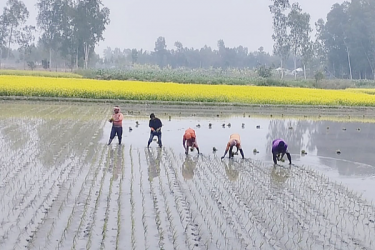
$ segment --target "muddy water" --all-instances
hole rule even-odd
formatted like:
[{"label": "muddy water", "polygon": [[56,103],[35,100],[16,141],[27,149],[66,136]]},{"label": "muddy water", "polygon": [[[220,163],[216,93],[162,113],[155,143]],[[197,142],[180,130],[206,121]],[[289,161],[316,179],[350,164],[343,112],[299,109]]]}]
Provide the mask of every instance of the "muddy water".
[{"label": "muddy water", "polygon": [[[201,113],[186,109],[163,111],[163,107],[145,107],[125,112],[123,146],[118,146],[115,139],[111,146],[106,145],[110,130],[109,118],[111,106],[102,104],[2,102],[0,106],[0,249],[112,249],[262,249],[374,249],[375,209],[368,201],[374,201],[374,170],[371,146],[374,138],[373,123],[343,121],[339,122],[328,121],[338,117],[337,113],[326,119],[318,119],[317,115],[288,118],[288,114],[266,115],[230,111],[225,112],[212,108],[211,112]],[[274,169],[271,157],[271,140],[283,137],[289,145],[293,163],[291,168],[285,163]],[[159,149],[156,142],[146,149],[149,133],[147,116],[153,110],[163,121],[163,148]],[[240,133],[246,159],[220,160],[230,133]],[[185,156],[182,145],[182,134],[189,127],[195,128],[202,156],[192,152]],[[308,153],[304,156],[299,155],[302,149]],[[253,155],[253,149],[257,149],[258,154]],[[214,154],[213,147],[219,150]]]},{"label": "muddy water", "polygon": [[[162,139],[164,146],[171,147],[179,153],[183,153],[182,136],[185,130],[190,127],[196,130],[197,140],[202,153],[206,156],[210,155],[219,157],[223,155],[230,134],[239,133],[241,137],[245,158],[263,161],[269,168],[273,166],[271,150],[271,144],[274,139],[283,138],[288,144],[294,166],[308,166],[326,175],[336,182],[341,183],[357,192],[367,199],[375,202],[375,156],[372,145],[375,141],[374,123],[349,122],[339,122],[319,120],[310,120],[306,118],[288,118],[284,119],[264,117],[251,117],[240,115],[221,118],[172,116],[169,122],[169,116],[162,115],[161,119],[163,123],[163,134]],[[149,137],[148,118],[127,116],[124,123],[124,142],[142,148],[146,145]],[[107,141],[111,125],[108,123],[104,126],[102,144]],[[215,155],[213,152],[213,147],[218,149]],[[301,154],[302,149],[306,151],[306,155]],[[256,154],[252,153],[255,149],[260,152]],[[287,162],[281,164],[288,167]],[[196,155],[197,151],[189,154]],[[158,145],[153,143],[154,148]],[[135,126],[137,120],[139,125]]]}]

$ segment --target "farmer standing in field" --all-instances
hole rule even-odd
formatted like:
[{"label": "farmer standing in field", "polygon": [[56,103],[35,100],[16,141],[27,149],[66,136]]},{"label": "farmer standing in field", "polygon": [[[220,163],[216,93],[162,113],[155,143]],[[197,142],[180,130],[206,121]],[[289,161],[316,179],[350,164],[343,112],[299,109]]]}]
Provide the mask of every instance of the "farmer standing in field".
[{"label": "farmer standing in field", "polygon": [[[283,139],[277,139],[272,142],[272,147],[273,161],[276,166],[278,159],[280,162],[286,153],[290,165],[292,164],[291,160],[291,156],[287,149],[289,147]],[[280,156],[281,153],[281,158]]]},{"label": "farmer standing in field", "polygon": [[191,150],[192,152],[195,147],[197,150],[198,154],[200,154],[199,149],[199,147],[197,143],[196,138],[195,130],[194,130],[190,128],[186,130],[183,136],[183,146],[185,150],[185,153],[187,156],[188,152],[190,146]]},{"label": "farmer standing in field", "polygon": [[229,141],[228,141],[226,149],[224,155],[220,158],[222,159],[225,157],[229,149],[229,158],[234,158],[233,147],[236,146],[237,150],[236,154],[238,151],[239,150],[243,159],[244,159],[244,154],[241,145],[240,135],[238,134],[232,134],[230,137]]},{"label": "farmer standing in field", "polygon": [[123,131],[122,127],[123,115],[120,111],[120,107],[116,106],[114,108],[114,113],[110,119],[109,120],[110,123],[112,123],[112,127],[110,137],[108,144],[109,146],[116,135],[117,135],[118,139],[118,142],[121,146],[122,135]]},{"label": "farmer standing in field", "polygon": [[156,118],[153,112],[152,114],[151,112],[150,117],[149,126],[151,130],[150,133],[150,137],[148,142],[148,146],[146,147],[149,147],[155,135],[156,137],[157,135],[159,147],[161,148],[162,146],[161,135],[161,131],[162,123],[159,118]]}]

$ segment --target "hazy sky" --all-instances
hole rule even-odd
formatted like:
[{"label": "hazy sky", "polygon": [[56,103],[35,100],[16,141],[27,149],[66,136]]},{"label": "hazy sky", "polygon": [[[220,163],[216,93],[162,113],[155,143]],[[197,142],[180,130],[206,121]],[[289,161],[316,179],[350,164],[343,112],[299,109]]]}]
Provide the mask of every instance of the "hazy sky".
[{"label": "hazy sky", "polygon": [[[273,32],[271,15],[269,11],[270,0],[236,0],[232,1],[214,0],[191,0],[187,1],[171,0],[102,0],[105,6],[109,8],[111,12],[110,18],[111,22],[104,33],[105,41],[100,42],[96,51],[102,55],[102,51],[107,47],[132,48],[153,50],[156,39],[160,36],[165,37],[168,49],[172,48],[175,41],[181,41],[184,47],[202,48],[205,44],[216,49],[218,40],[223,39],[227,47],[236,47],[240,45],[248,47],[250,51],[255,51],[262,45],[267,52],[272,52],[273,41],[271,36]],[[334,3],[342,3],[342,0],[299,0],[302,9],[310,14],[312,25],[320,18],[324,19]],[[30,22],[35,25],[37,12],[35,5],[38,0],[23,0],[30,12]],[[1,14],[7,0],[0,0]]]}]

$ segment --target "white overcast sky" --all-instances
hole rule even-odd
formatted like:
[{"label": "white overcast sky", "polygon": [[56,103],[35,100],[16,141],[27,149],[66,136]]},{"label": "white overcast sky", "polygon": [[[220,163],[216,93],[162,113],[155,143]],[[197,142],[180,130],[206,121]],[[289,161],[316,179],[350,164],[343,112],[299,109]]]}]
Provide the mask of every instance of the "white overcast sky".
[{"label": "white overcast sky", "polygon": [[[215,0],[190,0],[186,1],[172,0],[102,0],[103,4],[111,10],[110,16],[111,22],[104,33],[105,41],[100,42],[96,50],[101,56],[105,47],[117,48],[133,48],[149,50],[153,50],[156,39],[160,36],[165,37],[168,49],[172,48],[175,41],[181,41],[184,47],[200,48],[206,45],[216,49],[218,40],[223,39],[227,47],[236,47],[240,45],[247,47],[250,51],[254,51],[263,46],[266,52],[272,52],[272,21],[268,6],[273,2],[269,0],[235,0],[231,1]],[[314,29],[314,23],[320,18],[325,19],[333,4],[344,2],[340,0],[299,0],[300,5],[304,11],[311,15],[311,23]],[[29,23],[36,25],[37,10],[35,6],[37,0],[23,0],[30,12]],[[1,14],[7,0],[0,0]],[[291,0],[291,4],[297,1]]]}]

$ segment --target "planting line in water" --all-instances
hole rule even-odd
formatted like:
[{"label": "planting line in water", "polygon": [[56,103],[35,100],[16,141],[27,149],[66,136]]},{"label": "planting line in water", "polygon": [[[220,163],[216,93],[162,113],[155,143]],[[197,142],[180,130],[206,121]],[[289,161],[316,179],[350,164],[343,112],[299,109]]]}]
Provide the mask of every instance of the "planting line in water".
[{"label": "planting line in water", "polygon": [[[222,188],[220,181],[212,182],[211,175],[215,175],[217,173],[211,173],[204,170],[207,167],[206,162],[201,160],[199,166],[197,163],[197,167],[195,175],[192,181],[195,185],[197,190],[199,190],[199,195],[204,197],[202,203],[207,205],[209,210],[207,211],[216,211],[210,214],[213,214],[214,226],[216,228],[220,231],[219,235],[222,234],[223,242],[217,242],[216,247],[223,247],[236,249],[240,248],[242,249],[248,246],[253,244],[251,237],[245,237],[248,233],[241,230],[244,229],[242,225],[233,227],[233,222],[228,214],[227,209],[221,200],[217,196],[217,192],[226,192],[221,190]],[[238,239],[234,242],[232,242],[233,239]],[[201,213],[205,214],[205,211],[201,211]],[[221,238],[219,236],[215,238]]]},{"label": "planting line in water", "polygon": [[[39,246],[44,243],[46,248],[57,247],[62,245],[65,238],[73,238],[72,234],[76,230],[69,230],[70,227],[78,227],[76,223],[80,222],[73,215],[80,212],[83,208],[84,197],[82,197],[85,190],[82,188],[87,178],[90,169],[83,161],[89,162],[88,152],[93,150],[93,146],[85,147],[85,149],[82,154],[78,158],[74,149],[70,149],[69,151],[70,156],[66,158],[71,160],[68,165],[71,169],[65,169],[63,168],[59,175],[59,180],[57,186],[60,186],[58,195],[55,199],[55,201],[44,221],[49,223],[43,223],[38,230],[38,235],[34,236],[32,244],[35,246]],[[68,244],[74,244],[71,239]],[[77,133],[79,134],[83,131],[77,130]]]},{"label": "planting line in water", "polygon": [[[56,196],[59,188],[55,185],[60,175],[53,174],[56,172],[56,169],[51,168],[47,171],[43,172],[41,178],[39,179],[41,183],[38,186],[38,182],[34,183],[31,188],[28,189],[21,199],[20,203],[17,210],[9,210],[14,212],[6,217],[13,221],[18,221],[15,225],[14,222],[9,229],[5,225],[2,229],[6,232],[12,228],[18,225],[17,223],[21,223],[21,219],[23,218],[21,225],[31,224],[31,227],[26,227],[24,231],[28,229],[30,234],[30,228],[34,228],[38,226],[37,223],[39,221],[35,221],[36,218],[30,218],[31,213],[33,213],[32,209],[35,209],[35,206],[40,205],[38,207],[43,205],[43,200],[42,196],[43,190],[50,190],[49,194],[45,194],[49,199],[49,203],[51,203],[54,197],[50,197],[52,190]],[[62,173],[64,172],[64,168],[67,168],[72,165],[67,163],[61,172]],[[28,224],[23,220],[31,220]],[[12,234],[11,237],[16,237],[16,235]],[[51,188],[46,188],[46,185],[50,187]],[[7,237],[6,233],[3,237]],[[47,205],[46,209],[50,207]],[[15,214],[14,211],[18,211]],[[43,217],[40,214],[39,217]]]},{"label": "planting line in water", "polygon": [[90,249],[94,247],[94,246],[99,247],[97,246],[104,247],[101,245],[102,241],[103,230],[105,223],[105,214],[107,203],[107,199],[109,192],[109,188],[110,174],[107,175],[109,168],[110,149],[108,147],[104,149],[107,155],[106,160],[97,167],[100,168],[100,173],[98,176],[98,180],[96,184],[96,197],[94,200],[94,208],[90,217],[92,220],[90,224],[86,229],[89,233],[88,239],[87,240],[86,249]]},{"label": "planting line in water", "polygon": [[118,145],[117,148],[111,150],[111,155],[109,171],[112,175],[110,177],[110,182],[109,193],[107,199],[107,205],[105,213],[105,222],[103,230],[103,237],[101,245],[103,249],[115,248],[115,244],[118,240],[119,230],[118,218],[120,207],[118,202],[120,198],[120,182],[118,179],[118,175],[121,170],[121,166],[123,163],[123,159],[124,147]]},{"label": "planting line in water", "polygon": [[[158,239],[158,248],[163,249],[173,249],[173,245],[172,240],[173,236],[170,229],[170,222],[168,218],[172,216],[171,209],[166,202],[168,198],[164,187],[163,188],[163,183],[165,183],[166,177],[165,168],[160,168],[159,174],[157,178],[149,179],[150,193],[152,200],[153,205],[153,209],[155,216],[155,222],[157,231]],[[152,159],[150,159],[149,154],[146,154],[146,158],[149,165],[152,164]],[[160,167],[161,166],[162,159],[160,159]],[[159,166],[151,166],[154,167],[159,167]]]},{"label": "planting line in water", "polygon": [[[224,218],[231,222],[228,226],[238,235],[242,235],[245,246],[253,245],[257,248],[274,249],[282,249],[277,238],[269,227],[263,223],[263,218],[259,218],[257,211],[264,209],[259,207],[259,203],[253,201],[249,204],[256,204],[256,209],[252,210],[248,209],[246,202],[241,200],[240,195],[246,193],[246,190],[252,190],[248,189],[240,190],[233,192],[230,187],[231,183],[223,171],[223,165],[221,161],[207,160],[205,166],[201,168],[202,174],[201,175],[209,179],[204,183],[210,183],[214,186],[210,189],[214,190],[212,198],[219,208],[221,208]],[[254,226],[257,230],[257,233],[252,232],[250,237],[250,232]],[[249,240],[243,238],[247,236]],[[255,181],[254,186],[258,185]],[[217,183],[221,183],[218,187]]]},{"label": "planting line in water", "polygon": [[169,208],[173,207],[174,202],[176,210],[173,209],[170,218],[168,218],[170,221],[170,229],[172,230],[173,238],[173,243],[175,248],[179,248],[179,246],[184,246],[189,249],[193,249],[197,244],[196,240],[196,236],[192,235],[193,232],[197,232],[197,228],[192,220],[192,214],[189,205],[188,200],[191,199],[190,194],[184,190],[182,181],[178,179],[179,175],[174,168],[176,165],[173,159],[173,151],[167,149],[165,159],[162,163],[168,182],[168,187],[164,190],[168,190],[172,195],[168,197],[167,202],[170,203]]},{"label": "planting line in water", "polygon": [[[231,222],[227,221],[225,217],[223,217],[223,212],[219,206],[212,206],[212,203],[208,201],[212,198],[212,194],[218,187],[216,186],[212,188],[207,186],[207,183],[203,182],[203,188],[199,189],[200,194],[203,198],[203,204],[207,205],[206,211],[202,211],[205,217],[211,214],[213,223],[208,227],[214,227],[218,229],[219,233],[215,238],[222,239],[216,242],[216,247],[222,248],[223,247],[237,249],[242,246],[238,243],[238,239],[232,243],[231,240],[239,237],[233,231],[229,230]],[[180,183],[182,183],[182,189],[185,190],[184,194],[190,194],[187,187],[185,188],[187,182],[183,181],[181,175],[177,175],[180,180]],[[193,201],[197,198],[192,199],[190,195],[186,195],[189,201],[189,205],[191,208]],[[175,157],[175,161],[179,162],[179,159]],[[192,229],[199,228],[199,224]],[[207,242],[207,239],[203,239],[203,243]],[[176,173],[177,169],[176,164],[174,164]],[[197,236],[202,237],[199,233]],[[211,211],[207,215],[207,211]],[[213,203],[217,203],[215,200]],[[219,236],[221,233],[222,237]],[[180,164],[177,165],[178,167]]]},{"label": "planting line in water", "polygon": [[125,154],[124,161],[122,168],[121,183],[121,187],[120,187],[122,194],[119,198],[120,199],[121,209],[119,219],[120,221],[118,222],[120,226],[119,231],[119,235],[121,236],[118,241],[117,245],[124,249],[132,249],[131,232],[132,223],[131,210],[131,205],[130,201],[131,197],[130,191],[132,174],[131,172],[132,170],[130,158],[130,154],[132,149],[132,146],[129,147],[125,146],[124,149]]},{"label": "planting line in water", "polygon": [[[346,233],[349,235],[345,235],[345,227],[339,225],[340,221],[337,214],[331,214],[335,212],[331,207],[332,200],[324,203],[321,210],[324,210],[319,213],[319,208],[321,204],[317,205],[312,204],[310,208],[309,197],[306,197],[310,192],[303,191],[304,184],[306,183],[305,179],[314,179],[301,175],[297,179],[290,177],[287,183],[293,180],[296,190],[282,193],[283,196],[288,195],[280,199],[276,196],[271,198],[282,204],[284,200],[294,201],[295,205],[292,207],[289,206],[288,211],[292,211],[300,215],[297,217],[300,223],[305,218],[314,218],[314,220],[308,221],[306,220],[304,224],[298,223],[302,230],[309,230],[313,232],[319,232],[319,234],[316,233],[315,238],[322,244],[328,241],[338,242],[348,246],[349,250],[359,246],[365,249],[367,248],[363,244],[367,241],[362,241],[354,238],[350,231]],[[319,183],[316,183],[312,186],[319,186]],[[249,176],[254,176],[254,174],[250,172]],[[296,186],[296,182],[301,185]],[[327,227],[330,231],[325,230]],[[362,237],[364,237],[363,232],[362,233]],[[268,184],[264,183],[263,186]],[[315,200],[320,198],[316,197]],[[315,195],[318,192],[314,192]]]},{"label": "planting line in water", "polygon": [[[193,221],[195,228],[191,228],[194,230],[197,228],[197,231],[193,231],[192,235],[194,236],[200,247],[208,249],[215,245],[216,247],[225,245],[225,231],[219,229],[222,227],[222,221],[215,215],[219,213],[217,208],[212,206],[212,205],[209,201],[209,192],[204,188],[202,183],[200,182],[199,173],[199,174],[190,180],[182,180],[182,176],[178,175],[181,182],[184,186],[188,186],[184,189],[192,196],[187,196],[189,205],[191,209]],[[178,157],[180,158],[175,158],[176,162],[175,167],[175,171],[177,172],[180,165],[183,165],[182,161],[182,156]],[[192,167],[190,166],[184,166],[186,167]],[[197,166],[198,168],[198,161]]]},{"label": "planting line in water", "polygon": [[[156,218],[155,211],[151,210],[153,206],[153,202],[150,187],[147,174],[149,166],[146,159],[147,155],[145,151],[141,153],[138,149],[139,170],[140,178],[141,178],[140,185],[140,191],[142,195],[142,222],[144,230],[144,235],[145,249],[152,249],[156,244],[155,239],[155,235],[159,235],[155,224]],[[160,237],[156,240],[159,241]],[[162,150],[161,148],[157,150]]]},{"label": "planting line in water", "polygon": [[[39,155],[36,150],[37,150],[38,139],[39,137],[37,133],[37,126],[39,126],[38,122],[33,123],[34,127],[30,121],[26,121],[22,120],[22,124],[20,121],[17,122],[18,126],[13,126],[16,128],[20,127],[24,128],[24,132],[15,130],[9,131],[2,131],[5,133],[9,133],[17,135],[20,135],[14,143],[21,142],[22,146],[21,149],[13,153],[6,156],[8,158],[2,159],[7,163],[12,162],[13,164],[9,165],[5,163],[5,167],[2,171],[0,186],[7,188],[9,183],[13,181],[18,178],[18,174],[22,173],[22,170],[28,168],[35,162],[38,160]],[[25,134],[29,135],[29,138],[25,138]],[[49,141],[49,144],[52,145],[53,141]],[[48,135],[52,136],[51,131]],[[2,200],[4,196],[1,196],[0,199]],[[8,146],[5,146],[1,148],[7,148]],[[7,193],[6,190],[3,195]],[[25,127],[29,127],[26,130]],[[28,150],[22,150],[26,148]],[[34,151],[29,150],[33,149]],[[9,146],[11,148],[13,146]]]},{"label": "planting line in water", "polygon": [[[255,188],[258,195],[264,195],[263,199],[268,205],[264,215],[264,220],[270,220],[269,223],[275,225],[280,239],[287,248],[299,246],[306,249],[310,246],[317,244],[313,232],[306,230],[307,226],[306,215],[301,213],[303,210],[301,205],[304,201],[294,195],[294,191],[292,189],[289,193],[283,189],[278,189],[269,184],[269,177],[261,172],[254,172],[255,169],[251,164],[245,169],[249,172],[242,172],[241,180],[247,180],[250,178],[257,178],[259,184]],[[288,237],[284,237],[286,229],[288,232]],[[285,228],[285,225],[292,225],[292,227]]]},{"label": "planting line in water", "polygon": [[[68,138],[74,138],[82,144],[88,144],[88,147],[82,146],[85,149],[77,151],[70,142],[64,143],[64,147],[61,147],[64,157],[57,155],[55,156],[56,164],[64,165],[66,161],[73,161],[68,165],[72,165],[73,168],[68,171],[63,169],[59,177],[59,184],[60,188],[59,193],[48,215],[44,220],[45,222],[38,231],[39,235],[38,237],[34,237],[33,245],[39,246],[43,243],[50,248],[49,244],[54,244],[56,248],[58,244],[62,245],[62,237],[72,237],[72,231],[67,230],[66,225],[73,226],[79,220],[73,219],[72,211],[79,212],[83,206],[83,202],[81,196],[83,192],[82,186],[86,178],[84,177],[90,169],[85,163],[93,158],[90,152],[94,150],[94,144],[90,143],[91,138],[86,138],[85,130],[91,130],[90,126],[75,129],[75,134]],[[92,128],[96,128],[96,124],[91,124]],[[81,186],[81,188],[77,188],[76,186]],[[78,204],[77,206],[72,204]],[[46,233],[48,237],[45,237]]]}]

